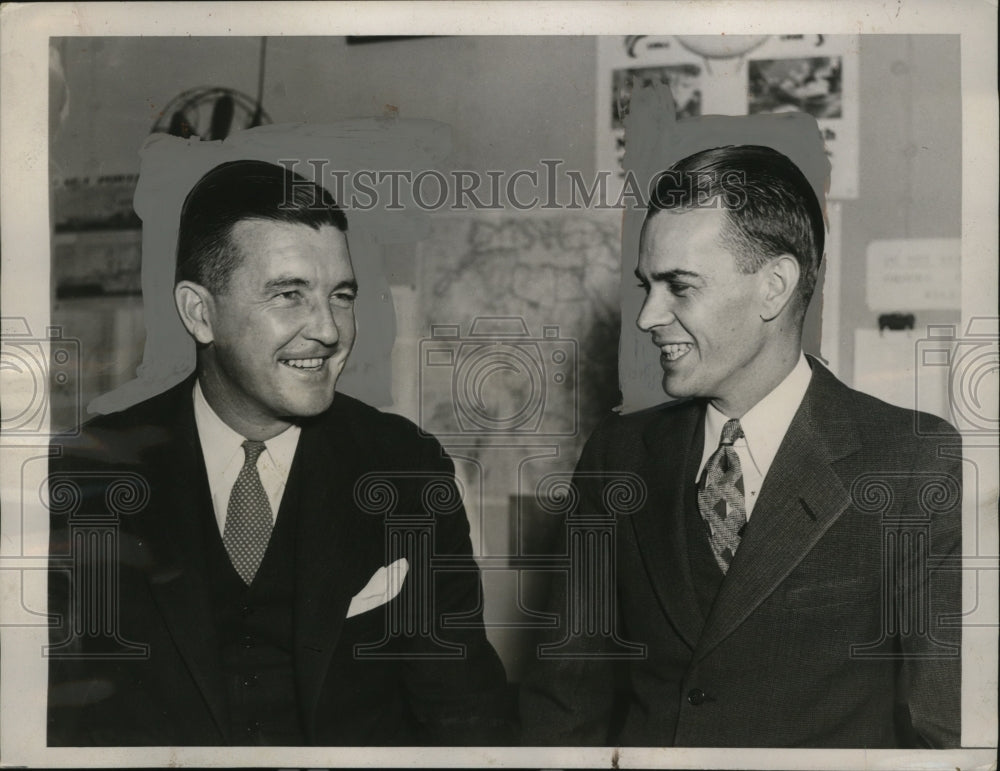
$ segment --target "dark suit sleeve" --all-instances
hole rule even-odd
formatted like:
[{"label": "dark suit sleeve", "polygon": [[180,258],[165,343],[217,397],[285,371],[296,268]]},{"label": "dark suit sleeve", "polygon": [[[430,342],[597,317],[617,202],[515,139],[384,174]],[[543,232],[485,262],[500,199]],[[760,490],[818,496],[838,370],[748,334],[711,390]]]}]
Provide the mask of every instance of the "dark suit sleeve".
[{"label": "dark suit sleeve", "polygon": [[85,708],[79,705],[88,703],[88,682],[76,657],[83,653],[82,636],[72,634],[71,600],[70,533],[67,512],[61,503],[66,495],[72,496],[74,491],[64,488],[60,490],[60,478],[73,473],[76,464],[66,454],[66,446],[62,437],[57,437],[51,444],[48,479],[50,507],[49,527],[48,612],[51,618],[49,633],[47,717],[47,742],[49,746],[69,746],[89,743],[81,726]]},{"label": "dark suit sleeve", "polygon": [[[914,482],[908,509],[927,524],[928,543],[926,550],[920,547],[900,550],[903,557],[897,594],[898,626],[903,654],[901,700],[907,704],[916,742],[928,748],[952,748],[960,746],[961,682],[961,574],[962,534],[961,530],[962,486],[961,436],[942,427],[942,437],[922,440],[913,476]],[[921,617],[924,607],[927,611],[926,621]]]},{"label": "dark suit sleeve", "polygon": [[424,439],[419,442],[419,472],[428,482],[418,486],[419,506],[433,523],[432,550],[435,563],[447,562],[450,569],[430,571],[427,552],[415,549],[400,600],[416,624],[428,624],[433,635],[422,634],[420,628],[413,628],[405,650],[404,679],[412,711],[426,733],[426,742],[434,745],[499,746],[513,743],[513,705],[502,663],[486,636],[483,620],[483,597],[479,568],[473,556],[468,519],[454,480],[454,464],[434,439]]},{"label": "dark suit sleeve", "polygon": [[[571,634],[568,621],[571,606],[583,610],[592,603],[591,592],[603,590],[587,581],[571,581],[569,575],[556,573],[554,577],[547,610],[559,618],[559,626],[541,637],[535,649],[536,659],[520,689],[521,744],[532,746],[606,746],[609,742],[609,734],[615,698],[615,667],[607,655],[607,639],[601,635]],[[572,518],[595,521],[609,517],[601,496],[606,449],[605,430],[611,417],[592,434],[583,450],[575,472],[573,486],[578,498],[578,505],[564,521],[555,554],[568,554],[567,532]],[[617,593],[617,586],[602,588]]]},{"label": "dark suit sleeve", "polygon": [[[113,590],[107,577],[119,575],[115,560],[121,537],[109,516],[105,497],[113,483],[122,479],[94,457],[91,448],[99,445],[99,437],[85,431],[78,437],[56,436],[51,443],[48,480],[49,534],[49,556],[47,576],[48,612],[50,616],[48,660],[47,737],[48,746],[75,746],[99,744],[100,706],[111,695],[117,653],[115,633],[107,628],[111,623],[117,631],[118,620],[112,599],[103,593]],[[87,594],[80,593],[81,584],[90,590]]]}]

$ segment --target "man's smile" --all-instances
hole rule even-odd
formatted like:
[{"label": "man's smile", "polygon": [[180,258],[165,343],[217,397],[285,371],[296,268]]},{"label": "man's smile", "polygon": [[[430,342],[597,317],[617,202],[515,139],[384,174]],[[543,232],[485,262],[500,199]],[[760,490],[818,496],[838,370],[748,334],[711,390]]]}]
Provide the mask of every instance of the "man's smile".
[{"label": "man's smile", "polygon": [[331,356],[322,356],[320,357],[313,357],[307,358],[303,357],[293,358],[282,358],[278,361],[284,365],[298,370],[315,371],[322,369],[325,363]]},{"label": "man's smile", "polygon": [[693,343],[666,343],[662,344],[657,344],[661,352],[661,357],[666,361],[670,362],[678,360],[690,351],[693,347]]}]

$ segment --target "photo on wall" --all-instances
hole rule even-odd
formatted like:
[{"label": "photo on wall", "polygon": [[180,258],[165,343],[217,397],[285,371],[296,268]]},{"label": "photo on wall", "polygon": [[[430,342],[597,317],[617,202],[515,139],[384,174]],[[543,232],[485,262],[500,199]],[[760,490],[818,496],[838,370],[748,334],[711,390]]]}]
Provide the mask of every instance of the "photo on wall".
[{"label": "photo on wall", "polygon": [[795,111],[807,113],[817,118],[832,119],[843,117],[842,70],[842,57],[812,57],[785,59],[751,59],[748,63],[748,114],[770,113]]}]

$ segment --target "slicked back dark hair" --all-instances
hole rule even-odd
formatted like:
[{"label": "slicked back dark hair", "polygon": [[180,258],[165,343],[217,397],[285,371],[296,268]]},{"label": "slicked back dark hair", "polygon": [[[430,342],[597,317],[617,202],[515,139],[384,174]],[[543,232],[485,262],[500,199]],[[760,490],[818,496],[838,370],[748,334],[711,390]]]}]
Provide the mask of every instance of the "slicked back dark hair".
[{"label": "slicked back dark hair", "polygon": [[735,256],[738,270],[745,273],[757,272],[769,259],[782,254],[792,254],[801,266],[797,289],[800,301],[799,313],[804,314],[813,293],[824,248],[825,228],[822,210],[812,186],[797,166],[784,155],[769,147],[742,144],[705,150],[680,160],[655,180],[645,221],[661,211],[684,211],[696,208],[724,208],[727,212],[727,226],[723,233],[724,244]]},{"label": "slicked back dark hair", "polygon": [[214,294],[224,293],[241,256],[231,237],[234,224],[245,220],[260,220],[307,225],[315,229],[328,224],[343,232],[347,230],[347,218],[327,190],[282,166],[255,160],[239,160],[219,165],[204,175],[187,195],[181,211],[175,281],[189,280],[204,286]]}]

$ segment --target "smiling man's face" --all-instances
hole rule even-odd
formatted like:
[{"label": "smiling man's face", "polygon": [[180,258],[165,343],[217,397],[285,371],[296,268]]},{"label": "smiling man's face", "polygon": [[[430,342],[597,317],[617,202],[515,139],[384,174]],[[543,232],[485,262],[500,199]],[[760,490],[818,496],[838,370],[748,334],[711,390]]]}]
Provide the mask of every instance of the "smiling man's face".
[{"label": "smiling man's face", "polygon": [[697,209],[689,211],[660,211],[647,220],[642,233],[637,274],[647,294],[636,324],[651,335],[653,344],[659,347],[664,389],[672,398],[705,397],[710,399],[726,414],[739,414],[747,398],[756,398],[761,384],[769,375],[763,362],[766,337],[761,315],[762,278],[757,274],[740,273],[735,259],[722,237],[728,214],[722,209]]},{"label": "smiling man's face", "polygon": [[355,340],[354,305],[357,289],[345,234],[331,225],[315,229],[307,225],[247,219],[233,226],[231,237],[242,258],[234,270],[224,291],[208,298],[207,309],[211,336],[201,375],[207,398],[220,417],[235,429],[273,435],[295,419],[319,414],[329,407],[334,397],[335,386]]}]

